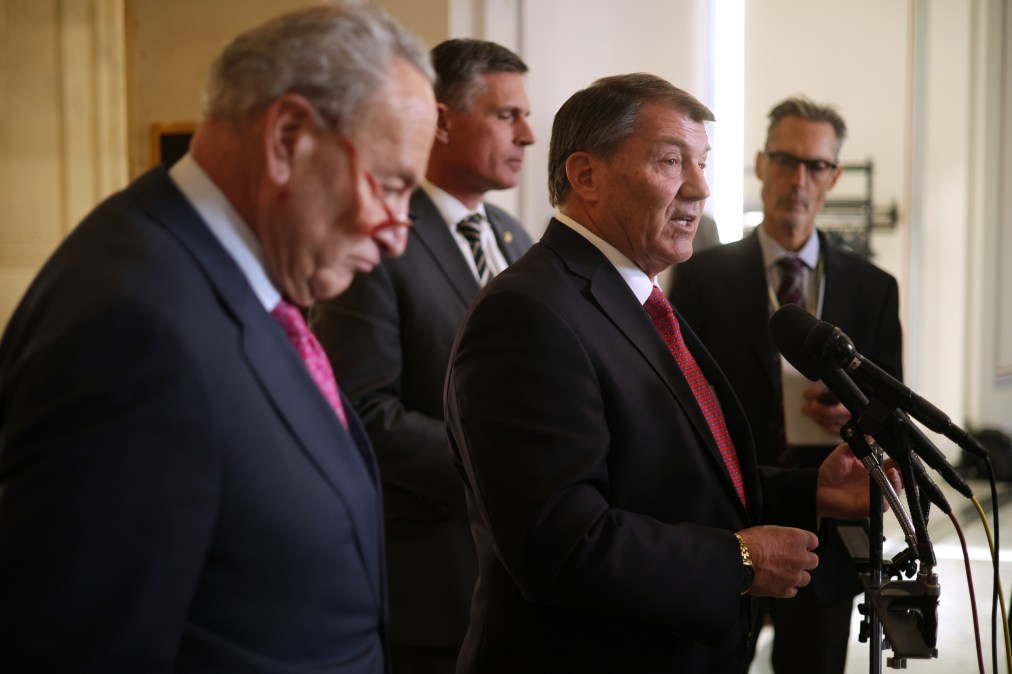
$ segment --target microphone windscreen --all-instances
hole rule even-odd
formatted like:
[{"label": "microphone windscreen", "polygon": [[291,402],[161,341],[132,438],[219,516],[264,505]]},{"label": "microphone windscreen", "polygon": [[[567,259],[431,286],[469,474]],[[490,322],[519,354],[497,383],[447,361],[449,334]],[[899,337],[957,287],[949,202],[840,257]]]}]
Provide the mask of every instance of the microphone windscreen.
[{"label": "microphone windscreen", "polygon": [[804,309],[795,304],[786,304],[778,309],[771,317],[769,324],[773,340],[781,354],[802,374],[810,380],[815,381],[821,378],[823,368],[820,362],[809,354],[806,348],[807,338],[819,321]]},{"label": "microphone windscreen", "polygon": [[829,347],[832,340],[839,332],[837,328],[828,322],[822,321],[817,321],[813,318],[813,324],[804,341],[804,346],[809,355],[813,358],[819,361],[824,360],[827,355],[827,347]]}]

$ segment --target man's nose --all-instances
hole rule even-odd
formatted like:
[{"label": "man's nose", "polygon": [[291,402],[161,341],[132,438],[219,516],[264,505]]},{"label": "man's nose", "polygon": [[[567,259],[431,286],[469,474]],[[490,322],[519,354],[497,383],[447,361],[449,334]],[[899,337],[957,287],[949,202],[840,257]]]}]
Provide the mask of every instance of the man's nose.
[{"label": "man's nose", "polygon": [[532,128],[527,117],[522,117],[517,122],[518,128],[514,142],[519,145],[526,146],[534,144],[536,139]]},{"label": "man's nose", "polygon": [[407,224],[396,224],[396,225],[383,228],[377,231],[372,238],[376,243],[382,256],[397,257],[403,254],[408,239],[409,227]]},{"label": "man's nose", "polygon": [[686,169],[689,173],[684,182],[680,191],[681,196],[685,199],[695,201],[705,200],[709,197],[710,193],[703,169],[693,163],[691,167]]},{"label": "man's nose", "polygon": [[792,184],[795,184],[799,186],[804,186],[811,178],[808,174],[807,168],[805,164],[799,161],[789,176]]}]

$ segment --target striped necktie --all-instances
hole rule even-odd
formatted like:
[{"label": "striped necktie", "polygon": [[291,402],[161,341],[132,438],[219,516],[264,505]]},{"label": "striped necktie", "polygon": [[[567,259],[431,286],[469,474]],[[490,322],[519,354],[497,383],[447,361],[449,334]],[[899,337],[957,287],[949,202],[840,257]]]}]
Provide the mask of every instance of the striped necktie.
[{"label": "striped necktie", "polygon": [[465,238],[469,245],[474,259],[479,285],[483,286],[487,284],[491,277],[491,272],[483,249],[481,245],[481,223],[483,216],[479,213],[474,213],[469,215],[457,224],[457,231]]},{"label": "striped necktie", "polygon": [[650,296],[644,304],[644,308],[653,321],[668,348],[686,379],[703,414],[743,506],[747,504],[743,479],[738,456],[725,422],[722,411],[714,393],[695,359],[685,344],[678,321],[668,300],[658,286],[654,286]]},{"label": "striped necktie", "polygon": [[799,258],[792,256],[783,256],[776,263],[780,270],[780,282],[777,293],[778,305],[796,304],[804,308],[803,277],[802,271],[803,263]]}]

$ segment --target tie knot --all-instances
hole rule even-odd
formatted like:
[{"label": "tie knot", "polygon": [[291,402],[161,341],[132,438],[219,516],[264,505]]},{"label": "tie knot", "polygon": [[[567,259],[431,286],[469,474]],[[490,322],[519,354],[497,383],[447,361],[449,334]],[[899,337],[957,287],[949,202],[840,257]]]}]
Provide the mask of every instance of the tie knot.
[{"label": "tie knot", "polygon": [[802,275],[803,263],[799,258],[792,256],[785,256],[776,261],[780,272],[780,281],[777,293],[777,300],[780,305],[795,304],[804,307],[806,303],[805,301]]},{"label": "tie knot", "polygon": [[480,238],[481,230],[481,224],[483,217],[480,213],[472,213],[459,222],[456,227],[463,236],[470,241],[476,240]]},{"label": "tie knot", "polygon": [[651,316],[658,314],[665,314],[672,311],[670,303],[662,291],[658,286],[654,285],[650,295],[644,303],[644,307]]},{"label": "tie knot", "polygon": [[274,308],[271,312],[272,317],[278,322],[287,334],[292,335],[302,335],[310,331],[299,309],[290,303],[282,299]]},{"label": "tie knot", "polygon": [[782,273],[790,275],[796,275],[800,274],[804,264],[798,257],[792,256],[785,256],[776,261],[777,266],[781,269]]}]

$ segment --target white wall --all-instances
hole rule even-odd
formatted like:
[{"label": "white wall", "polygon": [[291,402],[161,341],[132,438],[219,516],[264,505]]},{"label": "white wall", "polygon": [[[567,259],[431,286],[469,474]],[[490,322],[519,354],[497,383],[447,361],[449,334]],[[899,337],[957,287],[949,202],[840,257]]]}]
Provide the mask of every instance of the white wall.
[{"label": "white wall", "polygon": [[555,210],[548,203],[547,176],[547,155],[553,114],[569,96],[600,77],[638,71],[651,72],[698,96],[706,103],[712,103],[709,81],[709,63],[698,56],[709,51],[708,3],[703,0],[532,0],[523,4],[523,56],[531,69],[527,81],[533,110],[532,123],[538,143],[529,150],[521,188],[525,192],[520,215],[526,227],[538,238]]}]

